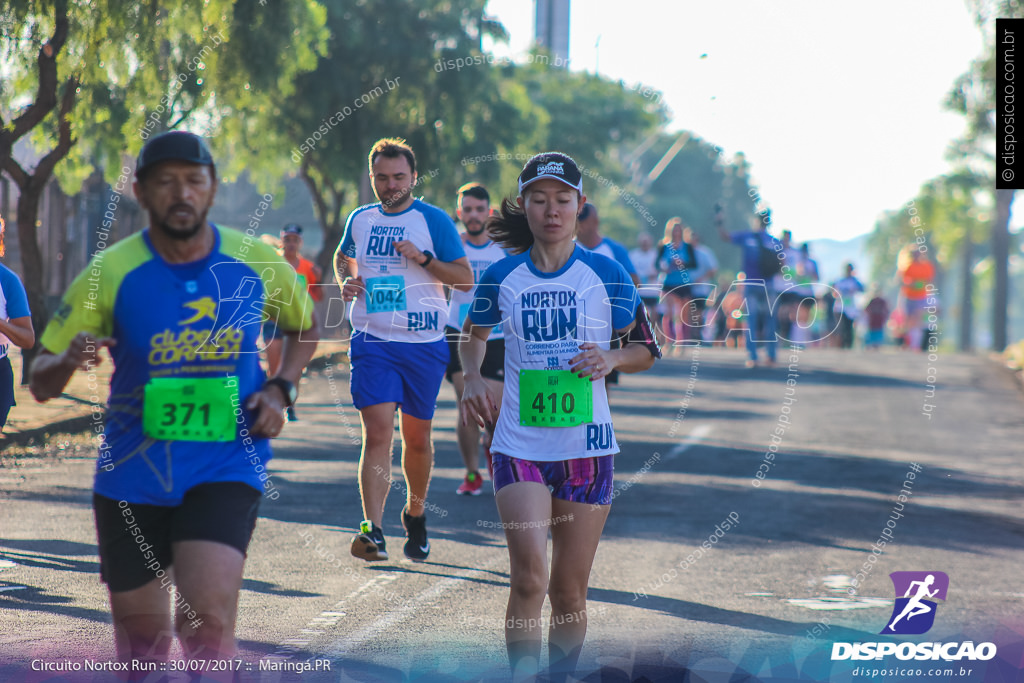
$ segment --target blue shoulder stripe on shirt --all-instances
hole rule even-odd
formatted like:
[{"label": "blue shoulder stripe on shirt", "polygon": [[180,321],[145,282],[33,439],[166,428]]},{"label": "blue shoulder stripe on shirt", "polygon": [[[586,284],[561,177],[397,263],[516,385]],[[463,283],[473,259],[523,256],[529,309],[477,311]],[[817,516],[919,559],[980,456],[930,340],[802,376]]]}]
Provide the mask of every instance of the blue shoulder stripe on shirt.
[{"label": "blue shoulder stripe on shirt", "polygon": [[351,227],[356,217],[365,211],[380,207],[380,202],[377,202],[363,205],[353,210],[349,215],[346,224],[343,237],[338,249],[341,253],[350,258],[356,258],[354,239],[351,234]]},{"label": "blue shoulder stripe on shirt", "polygon": [[476,288],[473,303],[470,309],[469,318],[475,325],[492,326],[499,324],[501,320],[498,299],[501,285],[508,276],[519,267],[523,265],[529,256],[527,252],[516,255],[510,255],[505,258],[490,265],[481,276]]},{"label": "blue shoulder stripe on shirt", "polygon": [[578,249],[578,258],[592,269],[604,283],[612,309],[612,324],[615,329],[621,329],[626,327],[633,321],[636,308],[639,304],[639,297],[637,291],[625,269],[616,261],[600,254]]}]

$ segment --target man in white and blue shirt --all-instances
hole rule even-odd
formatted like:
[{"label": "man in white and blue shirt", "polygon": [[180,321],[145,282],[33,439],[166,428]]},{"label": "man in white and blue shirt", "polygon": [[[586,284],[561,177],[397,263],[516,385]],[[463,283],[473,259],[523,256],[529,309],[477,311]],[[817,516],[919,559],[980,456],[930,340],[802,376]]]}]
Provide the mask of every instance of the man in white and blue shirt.
[{"label": "man in white and blue shirt", "polygon": [[[506,251],[490,239],[485,224],[490,215],[490,195],[484,186],[478,183],[467,183],[457,190],[457,217],[464,228],[463,243],[476,283],[488,267],[506,257]],[[462,329],[473,301],[475,288],[467,293],[456,289],[451,290],[448,319],[445,333],[449,343],[450,359],[444,376],[454,386],[457,401],[461,401],[464,389],[464,375],[458,352],[458,345],[462,337]],[[479,465],[480,427],[473,421],[459,422],[456,427],[458,445],[466,470],[463,481],[455,492],[460,495],[476,496],[481,494],[483,482]],[[504,376],[504,359],[505,351],[503,333],[498,329],[488,338],[481,374],[497,395],[501,395]],[[488,428],[484,441],[488,465],[490,470],[490,443],[493,430]]]},{"label": "man in white and blue shirt", "polygon": [[391,455],[395,410],[401,409],[402,463],[407,485],[407,503],[401,518],[408,537],[404,554],[412,560],[424,561],[429,553],[424,508],[433,460],[430,423],[450,352],[443,331],[449,311],[443,285],[467,291],[473,288],[473,276],[456,228],[446,212],[411,196],[416,183],[416,163],[413,151],[402,139],[382,139],[372,147],[369,157],[370,178],[379,202],[356,209],[348,218],[345,233],[335,255],[336,272],[345,301],[352,301],[350,317],[353,333],[349,351],[351,364],[350,384],[355,407],[360,411],[364,440],[360,462],[359,480],[364,519],[350,549],[353,555],[367,561],[388,560],[382,529],[383,507],[391,482]]}]

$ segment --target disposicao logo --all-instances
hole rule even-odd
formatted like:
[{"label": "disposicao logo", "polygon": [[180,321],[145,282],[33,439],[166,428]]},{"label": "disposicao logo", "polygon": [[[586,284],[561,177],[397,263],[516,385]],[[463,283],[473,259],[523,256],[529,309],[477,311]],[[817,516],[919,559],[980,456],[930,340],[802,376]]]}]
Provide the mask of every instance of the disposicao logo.
[{"label": "disposicao logo", "polygon": [[933,626],[937,605],[933,598],[945,601],[949,585],[949,577],[942,571],[901,571],[891,573],[890,577],[894,586],[896,598],[892,614],[887,625],[879,634],[899,634],[903,635],[924,634]]},{"label": "disposicao logo", "polygon": [[[890,573],[896,597],[892,613],[880,635],[919,635],[925,633],[933,627],[938,605],[935,600],[946,600],[949,584],[949,575],[939,571],[903,571]],[[954,661],[958,660],[983,661],[993,659],[998,651],[994,643],[986,642],[975,645],[973,641],[958,642],[860,642],[856,643],[840,642],[833,643],[831,660],[878,660],[893,654],[898,660],[935,660]]]}]

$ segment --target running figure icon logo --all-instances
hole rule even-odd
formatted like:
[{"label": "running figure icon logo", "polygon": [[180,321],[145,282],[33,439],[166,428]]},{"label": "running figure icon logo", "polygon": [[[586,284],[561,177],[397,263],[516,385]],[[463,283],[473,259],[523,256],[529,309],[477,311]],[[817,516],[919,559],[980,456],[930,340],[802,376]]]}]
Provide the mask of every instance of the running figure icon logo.
[{"label": "running figure icon logo", "polygon": [[939,571],[902,571],[890,573],[890,577],[893,583],[896,597],[894,608],[887,625],[879,634],[899,634],[903,635],[924,634],[933,626],[937,604],[934,599],[945,601],[949,585],[949,575]]}]

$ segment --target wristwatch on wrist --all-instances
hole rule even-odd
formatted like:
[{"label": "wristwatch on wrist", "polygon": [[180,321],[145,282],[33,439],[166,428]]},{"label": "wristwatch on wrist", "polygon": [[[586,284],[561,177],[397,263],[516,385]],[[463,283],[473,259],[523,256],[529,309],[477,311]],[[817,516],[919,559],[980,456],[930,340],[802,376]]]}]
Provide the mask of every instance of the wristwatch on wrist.
[{"label": "wristwatch on wrist", "polygon": [[293,406],[297,398],[297,388],[292,382],[280,377],[273,377],[266,380],[263,386],[264,389],[269,386],[275,386],[280,390],[285,399],[286,407]]},{"label": "wristwatch on wrist", "polygon": [[434,255],[429,251],[422,251],[426,258],[420,265],[425,268],[434,258]]}]

